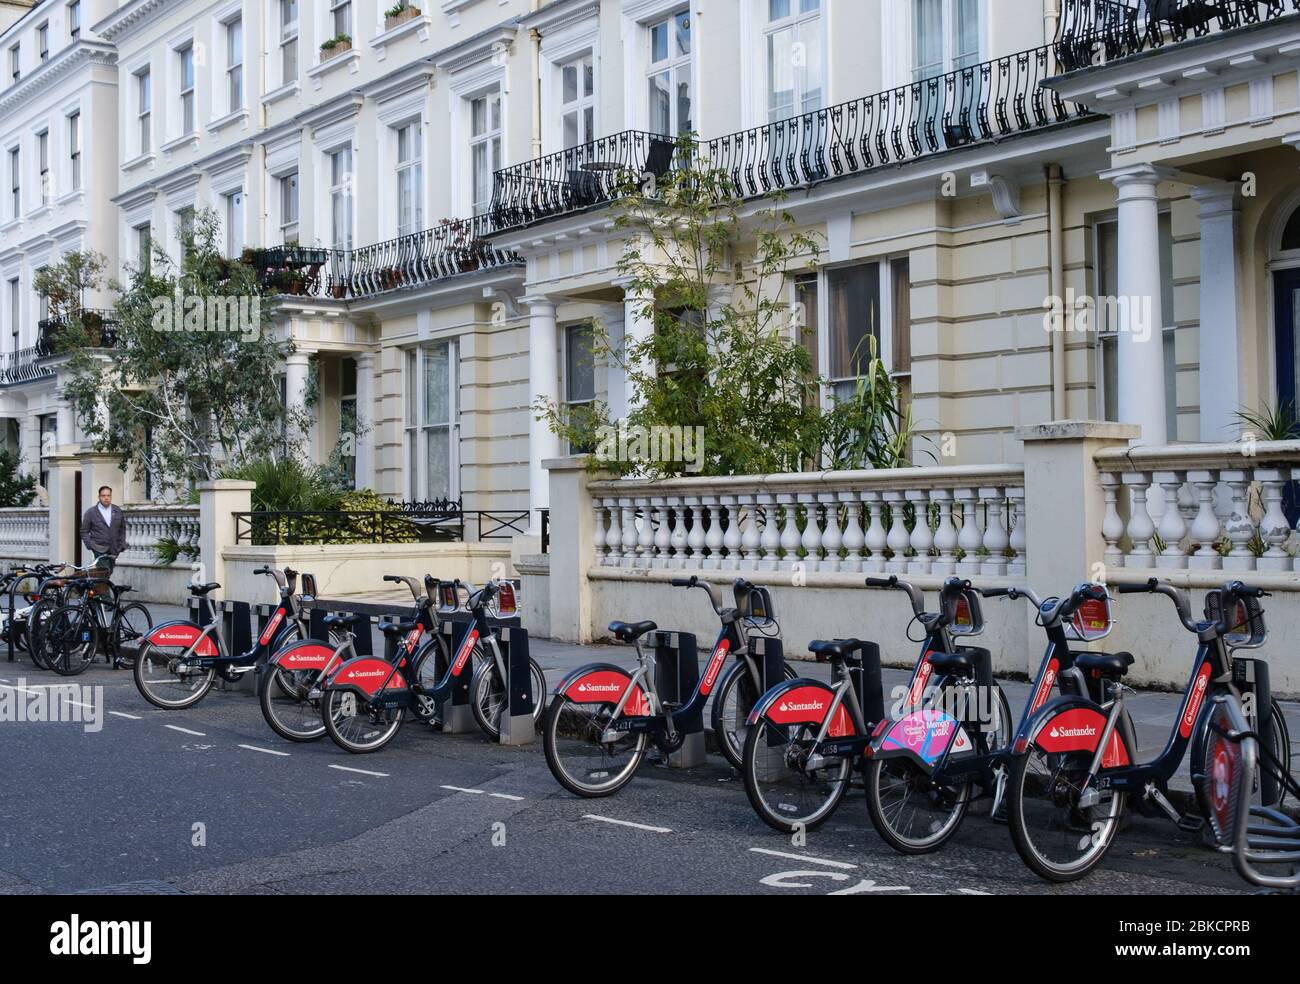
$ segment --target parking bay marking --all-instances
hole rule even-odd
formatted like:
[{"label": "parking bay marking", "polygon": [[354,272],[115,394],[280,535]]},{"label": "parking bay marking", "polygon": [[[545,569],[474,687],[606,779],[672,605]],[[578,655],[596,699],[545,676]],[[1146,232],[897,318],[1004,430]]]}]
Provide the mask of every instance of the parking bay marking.
[{"label": "parking bay marking", "polygon": [[850,863],[832,860],[756,847],[750,847],[750,851],[756,853],[787,859],[823,865],[829,867],[844,870],[856,870],[858,865]]},{"label": "parking bay marking", "polygon": [[239,744],[238,747],[244,749],[265,754],[284,757],[288,757],[291,753],[245,744]]},{"label": "parking bay marking", "polygon": [[389,777],[389,774],[373,771],[364,770],[331,763],[328,767],[336,770],[360,774],[376,777]]},{"label": "parking bay marking", "polygon": [[206,734],[196,731],[169,724],[164,726],[165,728],[189,735],[193,736],[206,737]]},{"label": "parking bay marking", "polygon": [[584,819],[602,822],[656,833],[665,834],[672,833],[672,828],[667,828],[637,823],[599,815],[589,814],[585,814]]}]

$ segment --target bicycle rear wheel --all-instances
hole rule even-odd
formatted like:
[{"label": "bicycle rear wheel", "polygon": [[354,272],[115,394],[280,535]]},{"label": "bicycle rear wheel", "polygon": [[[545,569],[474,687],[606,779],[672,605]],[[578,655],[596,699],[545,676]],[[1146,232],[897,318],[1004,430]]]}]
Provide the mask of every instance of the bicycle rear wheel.
[{"label": "bicycle rear wheel", "polygon": [[938,850],[958,830],[970,804],[972,783],[968,780],[956,785],[936,784],[915,761],[904,757],[872,760],[866,775],[867,806],[871,821],[882,838],[900,854],[921,854]]},{"label": "bicycle rear wheel", "polygon": [[128,668],[133,666],[137,652],[153,626],[151,614],[142,603],[132,602],[119,609],[112,623],[112,643],[113,657],[117,666]]},{"label": "bicycle rear wheel", "polygon": [[[744,767],[744,752],[748,728],[747,719],[760,695],[744,659],[733,663],[733,669],[724,677],[715,697],[711,715],[713,728],[723,755],[733,767],[739,770]],[[796,679],[797,673],[787,662],[783,667],[783,680]]]},{"label": "bicycle rear wheel", "polygon": [[331,690],[326,692],[321,704],[321,715],[328,733],[338,746],[354,754],[371,753],[383,748],[399,731],[404,719],[404,709],[384,710],[373,709],[369,703],[351,691]]},{"label": "bicycle rear wheel", "polygon": [[1031,744],[1026,753],[1015,758],[1008,787],[1008,817],[1014,844],[1025,863],[1042,878],[1056,882],[1075,880],[1087,874],[1103,860],[1117,833],[1125,802],[1123,791],[1103,790],[1096,806],[1080,808],[1078,801],[1081,785],[1088,773],[1093,755],[1091,751],[1050,753]]},{"label": "bicycle rear wheel", "polygon": [[45,664],[56,673],[63,676],[79,675],[89,667],[99,647],[100,634],[98,625],[92,613],[81,605],[65,605],[53,612],[41,630],[39,647]]},{"label": "bicycle rear wheel", "polygon": [[577,795],[589,798],[611,796],[631,780],[645,755],[647,744],[646,732],[625,733],[611,741],[605,741],[616,705],[608,703],[576,703],[562,694],[556,694],[550,704],[543,729],[543,745],[548,766],[559,783]]},{"label": "bicycle rear wheel", "polygon": [[40,645],[41,631],[51,615],[60,607],[60,603],[53,598],[45,598],[37,601],[29,610],[23,632],[16,638],[16,648],[27,653],[34,665],[42,669],[50,669],[44,659]]},{"label": "bicycle rear wheel", "polygon": [[[492,740],[499,740],[502,716],[508,711],[508,696],[505,685],[493,660],[484,658],[477,666],[471,688],[471,709],[478,725]],[[533,720],[535,728],[545,709],[546,684],[544,674],[535,660],[530,659],[531,688],[534,698]]]},{"label": "bicycle rear wheel", "polygon": [[746,731],[742,769],[746,791],[754,810],[769,826],[784,833],[815,829],[828,819],[840,803],[851,782],[852,763],[846,756],[828,759],[824,767],[812,770],[806,768],[807,758],[815,743],[817,726],[812,724],[776,725],[765,718]]},{"label": "bicycle rear wheel", "polygon": [[181,658],[185,651],[184,645],[162,646],[146,641],[138,652],[133,669],[133,677],[141,695],[152,704],[163,709],[183,709],[198,703],[214,686],[216,675],[215,669],[182,668]]}]

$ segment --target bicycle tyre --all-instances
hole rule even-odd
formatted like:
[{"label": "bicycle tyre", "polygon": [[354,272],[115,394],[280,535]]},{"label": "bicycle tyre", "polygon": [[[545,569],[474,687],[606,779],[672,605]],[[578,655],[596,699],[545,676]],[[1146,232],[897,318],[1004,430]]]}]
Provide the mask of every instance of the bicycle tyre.
[{"label": "bicycle tyre", "polygon": [[[748,727],[746,723],[749,713],[762,694],[758,693],[748,670],[744,659],[735,661],[723,678],[713,699],[710,718],[715,738],[724,757],[732,767],[739,771],[744,769],[744,751]],[[795,679],[798,674],[788,662],[783,662],[783,680]],[[734,712],[728,712],[733,702],[733,695],[737,695]],[[730,714],[732,722],[725,719]]]}]

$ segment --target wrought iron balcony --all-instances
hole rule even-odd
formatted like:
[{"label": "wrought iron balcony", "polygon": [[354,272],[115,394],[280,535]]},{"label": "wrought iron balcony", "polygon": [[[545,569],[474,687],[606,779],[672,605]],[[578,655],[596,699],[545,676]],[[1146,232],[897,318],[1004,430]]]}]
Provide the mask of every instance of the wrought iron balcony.
[{"label": "wrought iron balcony", "polygon": [[15,351],[0,354],[0,387],[7,387],[29,382],[38,379],[53,376],[53,370],[40,362],[37,347],[33,346]]},{"label": "wrought iron balcony", "polygon": [[[701,142],[695,148],[702,164],[729,172],[737,198],[757,197],[1060,124],[1091,116],[1087,109],[1067,103],[1040,84],[1052,74],[1050,45],[1008,55],[798,116]],[[660,177],[683,162],[677,141],[652,134],[628,131],[496,172],[490,216],[498,233],[610,203],[633,181],[649,173]]]},{"label": "wrought iron balcony", "polygon": [[35,350],[39,358],[49,358],[63,353],[74,347],[111,348],[118,344],[117,321],[112,310],[83,309],[78,311],[43,319],[38,322],[38,338]]},{"label": "wrought iron balcony", "polygon": [[493,194],[487,213],[492,229],[497,232],[524,227],[539,221],[603,206],[618,198],[628,183],[642,180],[646,174],[661,178],[680,160],[678,140],[662,135],[633,130],[627,130],[497,171],[494,176]]},{"label": "wrought iron balcony", "polygon": [[486,215],[468,219],[444,220],[434,227],[387,241],[350,250],[338,250],[315,247],[285,246],[251,252],[247,259],[258,270],[263,283],[283,296],[331,297],[342,300],[368,298],[391,291],[426,286],[463,273],[520,263],[516,254],[496,248],[487,238],[488,224]]},{"label": "wrought iron balcony", "polygon": [[1196,38],[1300,14],[1300,0],[1064,0],[1056,40],[1056,53],[1060,71],[1067,72],[1146,51],[1155,50]]},{"label": "wrought iron balcony", "polygon": [[1066,103],[1040,84],[1050,76],[1050,48],[1045,46],[1001,57],[792,118],[708,141],[703,146],[711,166],[729,171],[737,197],[753,197],[919,159],[934,154],[1090,117],[1088,109]]}]

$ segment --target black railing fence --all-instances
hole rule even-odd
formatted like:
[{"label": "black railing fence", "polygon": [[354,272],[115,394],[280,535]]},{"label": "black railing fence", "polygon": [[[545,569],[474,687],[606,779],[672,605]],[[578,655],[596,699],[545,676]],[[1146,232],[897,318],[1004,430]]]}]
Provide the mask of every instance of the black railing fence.
[{"label": "black railing fence", "polygon": [[36,346],[33,346],[0,354],[0,387],[16,385],[53,375],[53,369],[39,361],[42,357]]},{"label": "black railing fence", "polygon": [[461,542],[465,540],[467,522],[474,522],[480,540],[505,540],[528,533],[529,513],[525,511],[462,510],[456,502],[440,503],[405,503],[386,510],[336,511],[264,511],[235,513],[236,542],[261,546]]},{"label": "black railing fence", "polygon": [[1063,0],[1056,41],[1056,56],[1061,71],[1071,71],[1145,51],[1157,49],[1215,33],[1275,20],[1300,13],[1300,0]]},{"label": "black railing fence", "polygon": [[38,321],[38,337],[35,349],[38,357],[45,358],[59,354],[72,345],[88,345],[94,348],[109,348],[115,346],[118,340],[118,322],[112,310],[83,309],[74,313],[55,316]]}]

